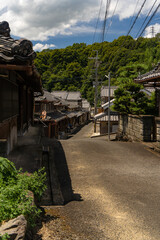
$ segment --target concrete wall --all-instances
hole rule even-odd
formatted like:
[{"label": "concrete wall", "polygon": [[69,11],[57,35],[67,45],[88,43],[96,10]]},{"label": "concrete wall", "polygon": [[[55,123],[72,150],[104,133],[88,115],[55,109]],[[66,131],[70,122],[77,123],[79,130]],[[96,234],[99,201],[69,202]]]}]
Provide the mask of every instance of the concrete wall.
[{"label": "concrete wall", "polygon": [[[155,123],[154,116],[146,115],[139,115],[141,116],[133,115],[120,115],[119,118],[119,122],[117,138],[118,137],[122,136],[120,137],[127,136],[125,137],[132,139],[130,140],[143,141],[154,141],[156,136],[155,135]],[[160,128],[159,129],[160,131]]]}]

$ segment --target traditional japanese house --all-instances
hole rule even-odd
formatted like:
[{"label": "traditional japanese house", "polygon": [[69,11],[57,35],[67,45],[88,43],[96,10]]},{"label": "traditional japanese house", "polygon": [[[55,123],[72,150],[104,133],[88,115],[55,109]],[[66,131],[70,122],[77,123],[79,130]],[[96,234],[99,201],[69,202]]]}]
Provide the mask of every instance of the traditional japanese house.
[{"label": "traditional japanese house", "polygon": [[[35,123],[42,124],[43,124],[44,128],[45,136],[52,138],[66,138],[68,133],[69,133],[75,130],[78,126],[83,124],[84,123],[88,120],[89,120],[88,111],[86,110],[82,110],[82,108],[75,99],[79,99],[80,94],[76,92],[76,96],[74,97],[73,98],[74,93],[70,94],[67,92],[63,91],[59,91],[54,94],[54,92],[51,93],[44,90],[44,95],[35,98]],[[68,95],[69,95],[73,96],[68,99],[74,98],[74,100],[69,102],[70,101],[66,100]]]},{"label": "traditional japanese house", "polygon": [[52,95],[51,93],[45,90],[43,90],[43,96],[40,96],[36,97],[35,95],[35,102],[34,111],[35,115],[39,115],[40,118],[42,113],[44,111],[46,111],[48,113],[52,112],[57,109],[56,108],[55,105],[60,103],[60,100]]},{"label": "traditional japanese house", "polygon": [[63,100],[65,100],[65,101],[68,105],[71,111],[78,110],[80,110],[82,107],[82,100],[81,93],[79,92],[75,92],[59,91],[52,91],[53,96],[60,98]]},{"label": "traditional japanese house", "polygon": [[155,68],[151,71],[142,75],[140,75],[134,80],[136,83],[143,84],[144,87],[148,89],[149,87],[150,91],[154,91],[152,90],[155,89],[156,97],[156,105],[155,107],[157,108],[158,116],[160,116],[160,63],[158,63]]},{"label": "traditional japanese house", "polygon": [[[104,104],[107,102],[108,102],[109,92],[109,87],[107,86],[102,86],[101,89],[101,103]],[[117,88],[117,86],[110,86],[110,99],[111,101],[114,97],[114,92]]]},{"label": "traditional japanese house", "polygon": [[18,134],[21,135],[27,130],[29,126],[33,121],[34,92],[42,93],[42,88],[40,76],[36,70],[33,64],[33,59],[37,56],[33,50],[32,43],[28,40],[24,39],[16,40],[10,37],[10,30],[8,22],[1,22],[0,25],[0,113],[0,154],[5,155],[9,153],[17,142],[17,138]]},{"label": "traditional japanese house", "polygon": [[66,109],[66,105],[63,106],[63,104],[62,100],[57,97],[54,96],[49,92],[45,90],[43,92],[43,96],[41,96],[35,97],[35,105],[34,110],[35,108],[34,119],[35,123],[40,124],[43,126],[44,126],[44,133],[46,137],[53,138],[58,138],[62,136],[60,135],[65,135],[68,123],[66,114],[59,110],[61,109],[65,110]]},{"label": "traditional japanese house", "polygon": [[[109,102],[106,103],[102,105],[103,110],[104,111],[100,113],[94,116],[94,117],[96,124],[96,132],[101,133],[99,134],[104,134],[108,133],[108,123],[109,117],[108,112],[109,106]],[[118,128],[118,113],[114,111],[111,111],[110,109],[110,133],[116,133]],[[114,104],[114,100],[113,98],[110,102],[110,106],[112,106]]]},{"label": "traditional japanese house", "polygon": [[66,107],[67,109],[66,114],[68,118],[68,125],[72,126],[72,128],[74,128],[85,123],[86,122],[90,119],[90,106],[89,102],[81,97],[81,93],[77,91],[76,92],[58,91],[52,91],[52,95],[55,97],[57,97],[63,101],[62,103],[64,103],[68,106]]}]

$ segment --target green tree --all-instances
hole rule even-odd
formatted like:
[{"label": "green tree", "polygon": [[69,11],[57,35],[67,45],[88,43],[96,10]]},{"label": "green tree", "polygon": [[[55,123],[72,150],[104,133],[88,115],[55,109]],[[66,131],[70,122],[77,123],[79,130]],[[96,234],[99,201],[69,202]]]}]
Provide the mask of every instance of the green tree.
[{"label": "green tree", "polygon": [[126,114],[144,114],[146,113],[149,101],[147,97],[143,91],[141,91],[141,85],[133,83],[129,82],[131,83],[126,83],[122,85],[114,92],[115,98],[113,109],[116,111]]}]

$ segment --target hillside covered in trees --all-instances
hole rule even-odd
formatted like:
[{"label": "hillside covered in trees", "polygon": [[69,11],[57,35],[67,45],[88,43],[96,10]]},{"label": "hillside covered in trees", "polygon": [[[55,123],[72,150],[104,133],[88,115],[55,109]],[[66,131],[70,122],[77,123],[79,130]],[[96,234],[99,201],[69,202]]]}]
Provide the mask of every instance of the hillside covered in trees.
[{"label": "hillside covered in trees", "polygon": [[73,46],[69,46],[64,49],[44,50],[42,52],[38,52],[35,64],[42,77],[43,86],[49,91],[54,90],[80,91],[85,99],[86,97],[93,105],[94,93],[93,83],[95,76],[95,60],[88,58],[97,56],[94,50],[98,50],[100,64],[98,70],[99,89],[102,84],[107,86],[107,80],[105,76],[110,70],[111,74],[111,85],[119,85],[124,82],[131,81],[140,74],[142,74],[152,69],[160,60],[160,39],[158,33],[157,36],[153,38],[140,38],[136,40],[129,36],[128,37],[122,36],[112,42],[95,43],[91,45],[87,45],[83,43],[79,44],[73,44]]}]

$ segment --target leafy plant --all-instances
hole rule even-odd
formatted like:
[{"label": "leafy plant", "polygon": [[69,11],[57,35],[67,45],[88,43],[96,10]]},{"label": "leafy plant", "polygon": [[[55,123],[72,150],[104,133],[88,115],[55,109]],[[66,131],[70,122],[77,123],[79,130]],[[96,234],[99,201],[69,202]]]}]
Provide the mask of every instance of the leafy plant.
[{"label": "leafy plant", "polygon": [[141,91],[141,86],[138,84],[133,83],[135,82],[129,82],[131,83],[126,83],[122,85],[114,92],[115,98],[114,104],[113,107],[114,110],[125,114],[144,114],[146,113],[148,108],[149,100],[145,94],[145,93]]},{"label": "leafy plant", "polygon": [[1,236],[0,234],[0,240],[6,240],[10,239],[10,237],[6,232],[5,234]]},{"label": "leafy plant", "polygon": [[0,157],[0,182],[1,180],[6,181],[11,178],[15,178],[16,177],[18,172],[15,167],[13,163],[6,158]]},{"label": "leafy plant", "polygon": [[13,163],[9,161],[9,160],[5,158],[1,159],[1,161],[5,167],[1,168],[1,172],[4,168],[4,172],[1,178],[0,185],[0,222],[9,220],[18,216],[19,215],[23,214],[26,218],[32,227],[34,224],[35,220],[39,215],[41,211],[37,207],[33,202],[33,198],[30,196],[29,191],[32,191],[34,195],[40,200],[41,197],[46,188],[45,182],[46,180],[46,174],[43,168],[38,171],[32,174],[24,173],[23,175],[22,170],[17,171]]}]

